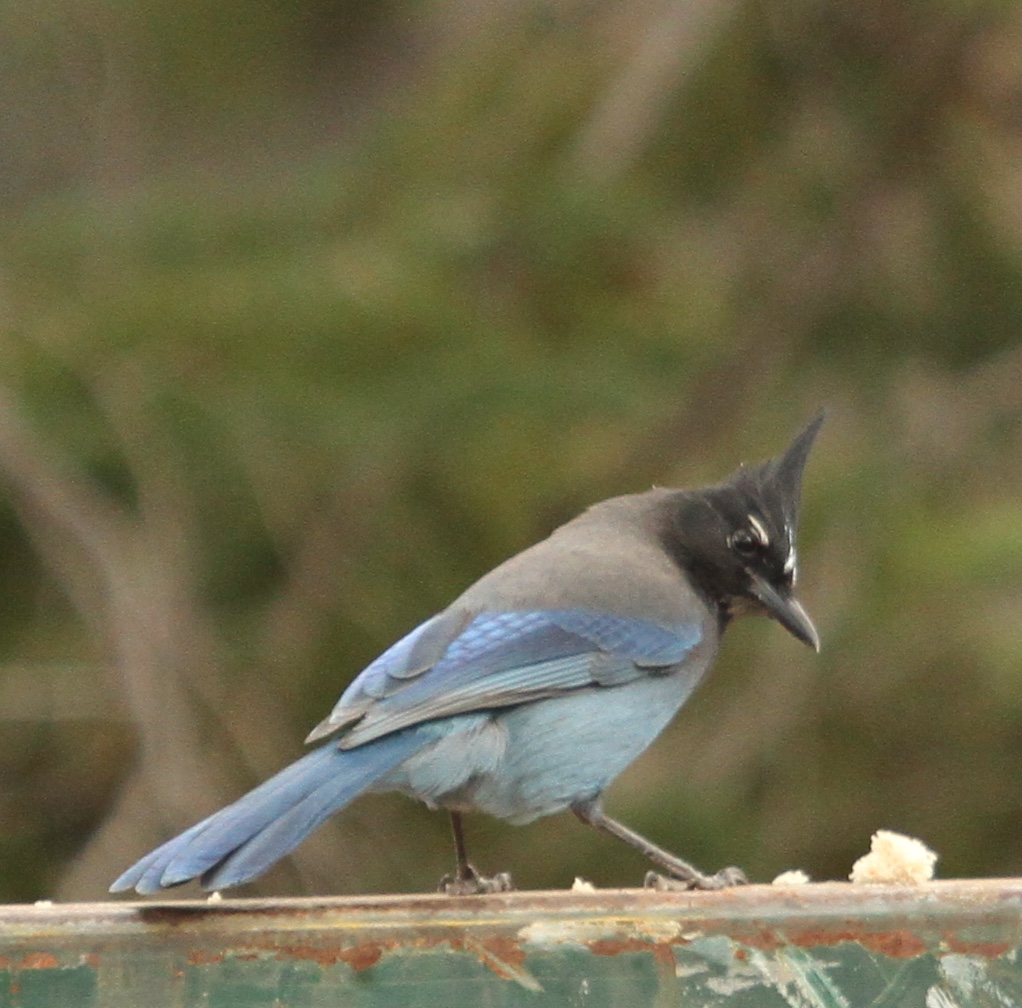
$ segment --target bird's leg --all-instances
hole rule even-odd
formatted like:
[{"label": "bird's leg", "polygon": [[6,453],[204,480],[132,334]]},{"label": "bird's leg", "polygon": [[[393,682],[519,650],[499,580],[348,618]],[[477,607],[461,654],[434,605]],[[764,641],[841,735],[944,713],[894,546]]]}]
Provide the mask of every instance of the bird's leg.
[{"label": "bird's leg", "polygon": [[725,868],[713,875],[708,875],[605,814],[598,798],[574,806],[572,810],[579,820],[604,831],[626,842],[667,872],[668,878],[649,872],[645,881],[645,886],[661,889],[720,889],[740,884],[746,884],[748,880],[740,869],[733,867]]},{"label": "bird's leg", "polygon": [[505,872],[497,874],[491,878],[482,877],[468,861],[461,816],[459,812],[451,811],[450,816],[456,854],[456,870],[454,875],[445,875],[439,883],[439,891],[454,896],[487,893],[507,892],[514,888],[510,874]]}]

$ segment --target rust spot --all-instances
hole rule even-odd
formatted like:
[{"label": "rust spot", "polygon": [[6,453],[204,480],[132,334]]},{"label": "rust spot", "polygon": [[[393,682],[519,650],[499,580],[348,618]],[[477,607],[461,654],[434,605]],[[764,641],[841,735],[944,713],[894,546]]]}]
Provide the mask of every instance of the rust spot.
[{"label": "rust spot", "polygon": [[531,991],[541,992],[543,988],[536,979],[524,966],[525,954],[516,942],[506,938],[492,937],[481,942],[466,933],[459,946],[465,951],[474,953],[485,966],[502,979],[512,981]]},{"label": "rust spot", "polygon": [[187,960],[189,965],[194,966],[208,965],[220,963],[224,960],[224,952],[210,952],[201,949],[197,949],[190,952]]},{"label": "rust spot", "polygon": [[51,969],[59,967],[59,961],[55,956],[49,953],[38,952],[34,952],[26,955],[22,960],[19,967],[26,970],[45,969]]},{"label": "rust spot", "polygon": [[588,947],[593,954],[604,956],[614,956],[628,952],[649,952],[654,950],[655,946],[650,943],[634,938],[617,940],[601,939],[588,943]]},{"label": "rust spot", "polygon": [[589,951],[596,956],[618,956],[625,952],[655,952],[659,949],[663,949],[673,958],[673,954],[664,946],[658,946],[651,942],[644,942],[639,938],[620,938],[616,941],[611,938],[600,938],[595,942],[589,942]]},{"label": "rust spot", "polygon": [[1002,956],[1013,947],[1010,943],[1000,942],[975,942],[965,941],[950,933],[945,933],[942,937],[948,950],[955,953],[979,956],[992,959]]},{"label": "rust spot", "polygon": [[361,971],[375,965],[384,953],[382,947],[374,943],[367,943],[347,948],[335,946],[318,946],[310,945],[277,947],[278,958],[287,958],[302,961],[312,961],[321,966],[331,966],[341,962],[348,963],[355,971]]},{"label": "rust spot", "polygon": [[[768,952],[774,951],[796,941],[781,935],[761,922],[756,921],[742,922],[746,925],[739,930],[735,926],[736,922],[728,918],[708,917],[699,923],[698,932],[702,934],[725,935],[740,943]],[[691,944],[682,934],[673,940],[675,944]]]},{"label": "rust spot", "polygon": [[629,938],[620,940],[600,939],[587,943],[587,947],[594,955],[609,956],[614,956],[625,953],[636,952],[651,953],[658,964],[665,966],[670,966],[672,971],[676,964],[673,947],[670,943],[645,941],[637,938]]},{"label": "rust spot", "polygon": [[355,971],[362,971],[376,964],[382,956],[384,950],[378,945],[364,944],[345,951],[342,957]]},{"label": "rust spot", "polygon": [[277,946],[276,951],[278,959],[289,959],[299,961],[309,961],[325,967],[335,965],[342,959],[343,950],[335,946],[325,948],[315,946],[296,945],[292,946]]},{"label": "rust spot", "polygon": [[[493,958],[482,957],[484,962],[492,969],[506,979],[515,979],[514,970],[521,970],[524,966],[526,955],[516,942],[506,938],[492,937],[479,942],[479,946]],[[502,965],[511,968],[507,970],[500,969]]]},{"label": "rust spot", "polygon": [[779,939],[777,935],[765,933],[766,942],[744,939],[745,943],[773,951],[787,944],[793,944],[802,947],[831,946],[846,942],[857,943],[870,951],[881,954],[889,958],[906,959],[918,957],[927,951],[926,945],[917,935],[905,930],[877,932],[847,930],[817,930],[792,933],[786,941]]},{"label": "rust spot", "polygon": [[910,931],[900,930],[873,934],[864,934],[859,939],[860,943],[871,951],[877,952],[890,958],[899,958],[904,959],[915,958],[926,953],[927,947],[924,941]]},{"label": "rust spot", "polygon": [[[793,938],[790,942],[782,938],[772,931],[763,931],[755,935],[741,935],[736,939],[745,944],[767,952],[774,952],[790,943],[803,944],[798,938]],[[832,944],[828,941],[814,941],[809,944]]]}]

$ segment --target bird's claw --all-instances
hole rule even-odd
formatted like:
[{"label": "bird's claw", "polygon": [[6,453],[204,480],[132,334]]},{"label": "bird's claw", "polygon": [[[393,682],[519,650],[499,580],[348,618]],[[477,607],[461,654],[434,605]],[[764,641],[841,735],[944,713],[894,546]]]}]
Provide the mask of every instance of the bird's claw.
[{"label": "bird's claw", "polygon": [[440,880],[438,891],[450,896],[458,896],[499,893],[512,891],[514,887],[510,873],[504,872],[498,873],[491,877],[485,877],[480,875],[475,868],[469,865],[463,875],[446,875]]},{"label": "bird's claw", "polygon": [[693,877],[673,877],[650,871],[645,876],[643,887],[661,891],[719,890],[739,885],[749,884],[749,880],[742,870],[733,866],[722,869],[713,875],[706,875],[699,873]]}]

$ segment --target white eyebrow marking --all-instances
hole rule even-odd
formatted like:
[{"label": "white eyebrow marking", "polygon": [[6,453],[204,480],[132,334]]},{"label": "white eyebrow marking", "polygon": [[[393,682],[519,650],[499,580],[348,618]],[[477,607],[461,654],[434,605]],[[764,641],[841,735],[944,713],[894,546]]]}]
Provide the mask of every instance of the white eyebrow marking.
[{"label": "white eyebrow marking", "polygon": [[747,517],[751,528],[759,540],[762,546],[767,546],[770,542],[765,528],[761,521],[754,515],[750,513]]},{"label": "white eyebrow marking", "polygon": [[794,542],[794,533],[791,524],[786,522],[784,527],[785,539],[789,547],[789,551],[782,569],[785,574],[794,574],[797,564],[797,554]]}]

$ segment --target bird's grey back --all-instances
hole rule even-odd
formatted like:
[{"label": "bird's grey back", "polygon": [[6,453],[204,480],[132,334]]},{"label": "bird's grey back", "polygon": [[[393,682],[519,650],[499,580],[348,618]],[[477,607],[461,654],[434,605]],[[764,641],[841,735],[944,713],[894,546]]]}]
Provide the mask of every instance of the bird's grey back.
[{"label": "bird's grey back", "polygon": [[647,492],[609,499],[595,505],[553,532],[549,537],[505,561],[466,590],[450,607],[468,612],[580,608],[651,621],[667,626],[696,622],[704,626],[708,635],[716,636],[716,619],[663,546],[661,534],[665,510],[679,491],[656,489]]}]

